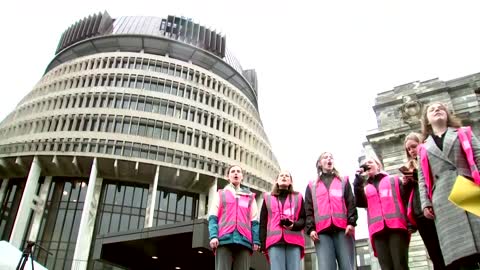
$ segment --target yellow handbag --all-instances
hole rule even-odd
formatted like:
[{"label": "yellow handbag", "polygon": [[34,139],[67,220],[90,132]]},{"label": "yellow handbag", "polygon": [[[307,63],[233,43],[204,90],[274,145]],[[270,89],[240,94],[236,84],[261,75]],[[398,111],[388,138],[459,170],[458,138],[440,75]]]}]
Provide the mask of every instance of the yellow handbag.
[{"label": "yellow handbag", "polygon": [[451,192],[448,198],[452,203],[468,212],[472,213],[480,217],[480,186],[476,184],[472,181],[461,175],[457,177]]}]

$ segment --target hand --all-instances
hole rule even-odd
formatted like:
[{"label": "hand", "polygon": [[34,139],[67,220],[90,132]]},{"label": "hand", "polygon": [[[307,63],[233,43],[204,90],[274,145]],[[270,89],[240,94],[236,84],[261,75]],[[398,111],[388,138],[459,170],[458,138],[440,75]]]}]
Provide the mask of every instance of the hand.
[{"label": "hand", "polygon": [[347,236],[349,235],[353,237],[355,236],[355,227],[353,225],[349,225],[346,227],[345,234]]},{"label": "hand", "polygon": [[256,244],[253,245],[253,250],[256,251],[260,251],[260,246]]},{"label": "hand", "polygon": [[432,219],[432,221],[435,217],[435,215],[432,207],[425,207],[424,210],[424,216],[429,219]]},{"label": "hand", "polygon": [[287,226],[283,225],[284,230],[285,229],[292,230],[293,228],[293,223],[289,226]]},{"label": "hand", "polygon": [[406,175],[405,173],[402,179],[402,184],[405,185],[409,183],[409,182],[413,182],[414,180],[413,173],[407,173]]},{"label": "hand", "polygon": [[360,175],[361,177],[362,173],[366,172],[362,169],[364,168],[360,168],[358,169],[357,169],[355,173],[356,175]]},{"label": "hand", "polygon": [[218,246],[219,244],[219,242],[217,238],[214,238],[210,240],[210,247],[215,250]]},{"label": "hand", "polygon": [[412,170],[405,166],[403,166],[399,168],[399,171],[403,174],[407,174],[411,173],[409,174],[413,173],[413,170]]},{"label": "hand", "polygon": [[361,167],[357,169],[355,173],[355,181],[358,182],[362,183],[366,181],[368,178],[368,172],[363,169],[365,168]]},{"label": "hand", "polygon": [[316,231],[314,230],[312,231],[311,231],[310,235],[310,239],[315,242],[315,241],[319,241],[318,235]]}]

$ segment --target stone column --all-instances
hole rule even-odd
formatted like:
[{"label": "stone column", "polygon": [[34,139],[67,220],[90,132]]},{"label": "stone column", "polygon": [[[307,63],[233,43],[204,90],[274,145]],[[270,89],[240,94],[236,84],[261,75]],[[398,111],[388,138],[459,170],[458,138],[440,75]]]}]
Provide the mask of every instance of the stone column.
[{"label": "stone column", "polygon": [[72,265],[72,270],[86,270],[87,268],[89,254],[95,222],[96,214],[100,197],[101,190],[103,179],[97,177],[98,172],[97,167],[97,159],[94,157],[90,175],[87,190],[78,233]]},{"label": "stone column", "polygon": [[0,188],[0,204],[3,203],[4,197],[5,199],[6,191],[9,181],[9,179],[3,179],[2,184]]},{"label": "stone column", "polygon": [[153,184],[150,184],[149,188],[149,192],[147,201],[147,205],[145,221],[145,228],[149,228],[153,226],[154,214],[155,207],[156,203],[156,198],[158,183],[159,176],[160,170],[160,166],[157,165],[156,170],[156,172],[153,180]]},{"label": "stone column", "polygon": [[199,195],[199,201],[198,218],[200,219],[204,218],[208,218],[208,214],[206,211],[206,201],[207,197],[206,194],[202,193],[200,194]]},{"label": "stone column", "polygon": [[204,139],[205,141],[205,149],[203,150],[208,151],[210,143],[209,136],[210,135],[206,134]]},{"label": "stone column", "polygon": [[218,143],[219,141],[218,146],[219,146],[218,150],[218,154],[220,155],[223,155],[223,148],[224,140],[222,138],[218,138]]},{"label": "stone column", "polygon": [[212,207],[214,200],[215,197],[217,192],[218,184],[218,180],[219,179],[215,178],[209,189],[208,194],[208,208],[206,212],[207,212],[206,214],[208,215],[208,212]]},{"label": "stone column", "polygon": [[[218,121],[218,117],[217,115],[213,115],[212,118],[214,123],[213,125],[213,129],[217,130],[218,126],[217,123],[218,123],[217,119]],[[214,106],[216,109],[216,104]]]},{"label": "stone column", "polygon": [[263,193],[259,193],[261,194],[256,194],[256,198],[255,198],[258,209],[258,219],[260,216],[260,211],[264,200],[263,197]]},{"label": "stone column", "polygon": [[34,215],[32,219],[30,232],[28,237],[27,239],[31,241],[36,241],[40,227],[45,206],[48,194],[52,179],[52,176],[46,176],[44,182],[41,187],[40,190],[37,203],[35,208],[34,209]]},{"label": "stone column", "polygon": [[26,183],[17,213],[14,226],[11,234],[9,242],[14,246],[21,249],[24,235],[27,230],[28,220],[30,216],[32,209],[32,204],[37,188],[41,170],[37,156],[35,156],[32,162]]},{"label": "stone column", "polygon": [[206,126],[209,127],[210,127],[211,122],[212,118],[212,114],[208,113],[206,113],[207,117],[207,119]]}]

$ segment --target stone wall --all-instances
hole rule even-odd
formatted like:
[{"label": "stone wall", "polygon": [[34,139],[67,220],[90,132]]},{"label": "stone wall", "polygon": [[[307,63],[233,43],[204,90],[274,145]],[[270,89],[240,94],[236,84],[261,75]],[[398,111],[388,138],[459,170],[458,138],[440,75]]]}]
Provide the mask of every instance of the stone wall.
[{"label": "stone wall", "polygon": [[[406,160],[403,144],[406,135],[413,131],[420,132],[420,119],[424,106],[430,103],[439,101],[447,104],[450,110],[462,120],[463,125],[471,125],[475,135],[480,136],[480,73],[470,75],[448,81],[442,81],[438,79],[434,79],[420,82],[418,81],[398,86],[390,90],[378,94],[373,107],[376,117],[378,128],[367,133],[367,140],[364,144],[365,155],[375,155],[383,162],[385,170],[392,174],[397,174],[399,168]],[[409,253],[410,269],[433,269],[431,262],[419,234],[415,233],[411,240]]]}]

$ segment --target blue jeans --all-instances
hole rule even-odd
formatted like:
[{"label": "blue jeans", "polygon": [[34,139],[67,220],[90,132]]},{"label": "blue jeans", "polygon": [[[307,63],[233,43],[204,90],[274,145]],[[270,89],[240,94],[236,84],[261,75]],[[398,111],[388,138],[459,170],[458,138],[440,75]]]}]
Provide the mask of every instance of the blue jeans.
[{"label": "blue jeans", "polygon": [[270,270],[300,270],[301,253],[301,249],[299,246],[290,244],[281,244],[272,246],[268,249],[268,253],[270,262]]},{"label": "blue jeans", "polygon": [[337,270],[337,261],[338,263],[338,270],[353,270],[355,266],[354,239],[352,236],[346,236],[344,231],[339,231],[337,232],[328,233],[322,234],[318,234],[319,240],[314,243],[316,251],[318,266],[318,270]]}]

